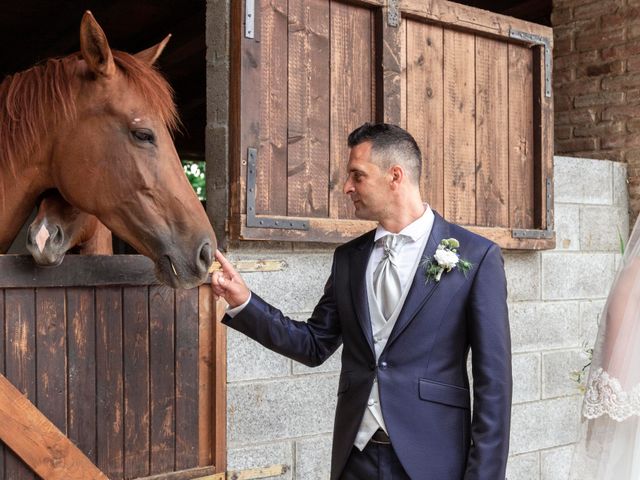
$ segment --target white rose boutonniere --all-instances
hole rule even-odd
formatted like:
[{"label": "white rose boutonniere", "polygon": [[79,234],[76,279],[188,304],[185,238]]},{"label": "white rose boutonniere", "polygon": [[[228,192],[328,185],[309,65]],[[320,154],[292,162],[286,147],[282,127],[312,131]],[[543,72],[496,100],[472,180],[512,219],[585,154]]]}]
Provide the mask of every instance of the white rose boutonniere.
[{"label": "white rose boutonniere", "polygon": [[443,272],[449,272],[456,267],[466,276],[473,266],[469,261],[461,258],[458,254],[459,242],[454,238],[450,238],[441,240],[437,248],[433,258],[426,258],[422,260],[421,267],[424,269],[427,283],[432,279],[436,282],[440,281]]}]

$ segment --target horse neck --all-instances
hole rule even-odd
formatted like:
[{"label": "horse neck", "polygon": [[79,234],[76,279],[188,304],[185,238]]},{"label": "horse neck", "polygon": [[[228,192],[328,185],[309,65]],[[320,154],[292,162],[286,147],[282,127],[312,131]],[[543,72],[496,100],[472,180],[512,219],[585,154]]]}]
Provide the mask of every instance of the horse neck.
[{"label": "horse neck", "polygon": [[80,246],[79,253],[83,255],[113,255],[112,240],[112,235],[110,230],[106,226],[96,219],[96,227],[92,235],[83,242]]},{"label": "horse neck", "polygon": [[29,168],[20,171],[20,175],[14,176],[4,170],[0,176],[0,225],[3,227],[0,230],[0,254],[4,253],[8,250],[20,229],[28,218],[35,205],[38,196],[46,187],[41,186],[40,182],[34,179],[36,172]]}]

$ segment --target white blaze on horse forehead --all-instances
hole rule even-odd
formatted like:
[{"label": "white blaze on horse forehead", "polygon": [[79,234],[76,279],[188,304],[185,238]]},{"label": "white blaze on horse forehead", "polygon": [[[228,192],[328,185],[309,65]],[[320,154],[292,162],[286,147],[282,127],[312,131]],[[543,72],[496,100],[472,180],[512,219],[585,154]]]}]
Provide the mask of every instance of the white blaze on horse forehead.
[{"label": "white blaze on horse forehead", "polygon": [[50,234],[44,223],[43,223],[37,233],[36,236],[35,240],[40,253],[42,253],[47,240],[50,236]]}]

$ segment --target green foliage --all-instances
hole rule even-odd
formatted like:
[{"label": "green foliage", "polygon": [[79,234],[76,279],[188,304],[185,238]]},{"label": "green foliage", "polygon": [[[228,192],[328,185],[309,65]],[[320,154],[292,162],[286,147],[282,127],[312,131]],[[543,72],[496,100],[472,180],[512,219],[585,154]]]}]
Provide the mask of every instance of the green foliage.
[{"label": "green foliage", "polygon": [[198,197],[201,201],[206,199],[205,161],[182,160],[183,168],[188,179]]}]

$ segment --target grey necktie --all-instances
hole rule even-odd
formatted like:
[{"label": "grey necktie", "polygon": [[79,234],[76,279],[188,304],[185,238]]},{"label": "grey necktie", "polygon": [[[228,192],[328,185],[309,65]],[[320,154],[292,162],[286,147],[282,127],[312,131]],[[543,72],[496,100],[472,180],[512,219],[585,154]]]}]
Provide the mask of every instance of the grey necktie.
[{"label": "grey necktie", "polygon": [[380,306],[382,313],[387,321],[394,311],[397,304],[401,297],[402,291],[397,261],[397,257],[401,246],[405,243],[405,237],[401,235],[391,235],[389,234],[379,240],[381,241],[384,249],[383,256],[373,275],[373,280],[374,294]]}]

